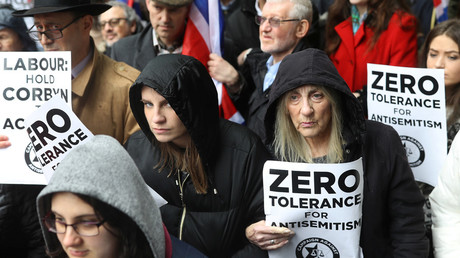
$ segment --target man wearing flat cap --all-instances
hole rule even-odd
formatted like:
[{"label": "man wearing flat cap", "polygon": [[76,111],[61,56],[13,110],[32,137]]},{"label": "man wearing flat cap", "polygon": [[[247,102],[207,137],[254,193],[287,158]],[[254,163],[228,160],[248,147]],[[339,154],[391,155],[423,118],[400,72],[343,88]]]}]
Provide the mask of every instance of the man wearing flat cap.
[{"label": "man wearing flat cap", "polygon": [[71,51],[72,73],[72,109],[87,128],[94,134],[102,134],[109,135],[117,139],[120,143],[124,143],[130,135],[139,129],[130,109],[128,98],[129,88],[139,74],[137,70],[125,64],[117,62],[98,52],[95,48],[94,42],[90,35],[93,22],[93,17],[107,10],[112,6],[105,4],[94,4],[89,0],[34,0],[34,8],[13,12],[13,16],[32,16],[34,20],[34,25],[29,31],[30,36],[41,43],[45,51]]},{"label": "man wearing flat cap", "polygon": [[182,44],[186,23],[192,0],[145,0],[147,9],[149,13],[150,25],[145,28],[142,32],[122,39],[115,43],[112,48],[111,57],[115,60],[124,62],[140,70],[144,68],[148,62],[158,55],[167,54],[180,54],[182,51]]}]

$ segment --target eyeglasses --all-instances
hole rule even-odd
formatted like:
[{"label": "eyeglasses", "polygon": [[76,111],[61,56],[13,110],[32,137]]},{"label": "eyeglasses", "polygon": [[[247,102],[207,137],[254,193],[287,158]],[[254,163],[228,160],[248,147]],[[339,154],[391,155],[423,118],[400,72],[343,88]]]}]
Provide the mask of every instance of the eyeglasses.
[{"label": "eyeglasses", "polygon": [[53,29],[42,31],[36,31],[38,30],[33,31],[31,30],[35,25],[30,28],[27,32],[33,40],[40,41],[42,37],[43,33],[47,38],[52,40],[59,39],[63,37],[62,31],[81,18],[83,17],[81,16],[79,16],[70,22],[70,23],[59,29]]},{"label": "eyeglasses", "polygon": [[113,27],[118,26],[121,20],[126,20],[127,22],[127,18],[115,18],[111,19],[107,21],[101,21],[100,24],[101,28],[105,27],[106,24],[109,24],[110,27]]},{"label": "eyeglasses", "polygon": [[99,233],[99,227],[105,223],[105,221],[97,222],[88,222],[84,221],[71,224],[67,224],[64,222],[55,219],[54,216],[47,215],[43,220],[45,224],[49,231],[58,234],[64,234],[68,226],[71,226],[78,235],[83,236],[97,236]]},{"label": "eyeglasses", "polygon": [[268,21],[270,26],[274,28],[279,27],[282,22],[300,21],[300,19],[287,19],[283,20],[278,18],[273,17],[269,18],[261,16],[256,16],[255,19],[256,24],[259,25],[263,24],[267,19]]}]

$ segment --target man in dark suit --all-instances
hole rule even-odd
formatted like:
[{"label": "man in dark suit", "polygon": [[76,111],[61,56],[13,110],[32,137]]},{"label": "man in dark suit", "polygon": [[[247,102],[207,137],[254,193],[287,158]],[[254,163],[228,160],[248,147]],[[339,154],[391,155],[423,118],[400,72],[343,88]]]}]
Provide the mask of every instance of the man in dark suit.
[{"label": "man in dark suit", "polygon": [[158,55],[165,54],[180,54],[182,51],[182,42],[185,30],[187,18],[192,0],[146,0],[146,6],[149,12],[150,25],[145,28],[142,32],[122,39],[115,43],[112,48],[111,57],[115,60],[124,62],[140,70],[142,70],[149,61]]}]

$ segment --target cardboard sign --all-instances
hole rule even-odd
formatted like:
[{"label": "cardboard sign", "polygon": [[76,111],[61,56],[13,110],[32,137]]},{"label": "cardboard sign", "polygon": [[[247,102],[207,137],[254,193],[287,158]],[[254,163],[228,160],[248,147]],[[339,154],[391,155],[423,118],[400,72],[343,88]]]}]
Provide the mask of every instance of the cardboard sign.
[{"label": "cardboard sign", "polygon": [[362,158],[353,162],[334,164],[319,164],[267,161],[264,166],[263,174],[264,196],[264,206],[266,217],[266,222],[268,226],[287,227],[296,233],[292,239],[283,247],[277,250],[268,252],[271,258],[298,257],[320,257],[327,258],[350,257],[362,257],[359,242],[362,223],[363,179],[363,171]]},{"label": "cardboard sign", "polygon": [[392,126],[399,134],[406,152],[409,163],[416,179],[434,186],[436,185],[438,173],[447,155],[447,130],[445,100],[444,70],[440,69],[410,68],[382,65],[368,64],[368,119],[381,122]]},{"label": "cardboard sign", "polygon": [[66,156],[69,151],[93,137],[93,135],[83,124],[73,112],[59,96],[55,96],[51,100],[44,104],[25,121],[27,133],[35,150],[37,159],[40,163],[47,183],[62,159]]},{"label": "cardboard sign", "polygon": [[0,92],[0,134],[8,136],[12,145],[5,149],[0,149],[0,162],[2,166],[0,173],[0,183],[25,184],[46,184],[41,170],[41,166],[36,157],[25,129],[24,119],[40,106],[57,94],[71,107],[71,57],[70,52],[0,52]]}]

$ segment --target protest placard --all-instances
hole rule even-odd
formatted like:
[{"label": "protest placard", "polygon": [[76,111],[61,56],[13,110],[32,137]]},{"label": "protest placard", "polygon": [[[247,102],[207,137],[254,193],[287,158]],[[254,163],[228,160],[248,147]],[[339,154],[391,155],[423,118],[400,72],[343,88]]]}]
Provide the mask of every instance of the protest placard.
[{"label": "protest placard", "polygon": [[270,226],[287,227],[295,232],[293,238],[283,247],[277,250],[269,251],[270,258],[299,257],[297,258],[312,257],[334,258],[343,257],[356,258],[361,257],[361,250],[359,245],[360,233],[362,224],[363,178],[363,171],[362,158],[353,162],[333,164],[298,163],[274,161],[266,161],[263,171],[264,205],[266,217],[266,224]]},{"label": "protest placard", "polygon": [[0,85],[0,134],[8,136],[12,145],[8,148],[0,150],[0,162],[2,166],[0,173],[0,183],[27,184],[45,184],[46,182],[41,170],[41,166],[36,157],[30,140],[25,131],[24,119],[40,106],[55,95],[59,95],[70,108],[72,95],[71,86],[71,59],[70,52],[0,52],[0,75],[1,79]]},{"label": "protest placard", "polygon": [[50,100],[45,103],[25,120],[26,130],[35,151],[37,159],[40,163],[47,183],[61,161],[67,154],[71,150],[90,139],[93,135],[83,124],[73,112],[63,99],[59,96],[55,96]]},{"label": "protest placard", "polygon": [[444,78],[444,70],[440,69],[411,68],[372,64],[368,64],[368,119],[381,122],[392,126],[399,134],[406,152],[408,160],[416,180],[435,186],[437,181],[437,175],[447,155],[447,137]]}]

